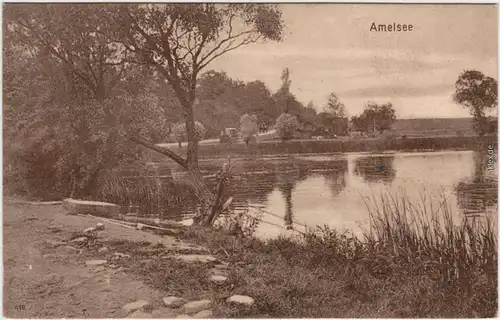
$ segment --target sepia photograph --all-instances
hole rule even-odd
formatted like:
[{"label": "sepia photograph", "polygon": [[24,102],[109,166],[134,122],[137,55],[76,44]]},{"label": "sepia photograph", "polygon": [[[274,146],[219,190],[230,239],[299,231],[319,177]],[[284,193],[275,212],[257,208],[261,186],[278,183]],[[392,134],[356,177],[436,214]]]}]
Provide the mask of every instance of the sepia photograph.
[{"label": "sepia photograph", "polygon": [[130,318],[144,319],[317,318],[494,318],[498,316],[498,4],[240,3],[59,3],[4,3],[2,20],[3,88],[3,317],[23,319],[81,319]]}]

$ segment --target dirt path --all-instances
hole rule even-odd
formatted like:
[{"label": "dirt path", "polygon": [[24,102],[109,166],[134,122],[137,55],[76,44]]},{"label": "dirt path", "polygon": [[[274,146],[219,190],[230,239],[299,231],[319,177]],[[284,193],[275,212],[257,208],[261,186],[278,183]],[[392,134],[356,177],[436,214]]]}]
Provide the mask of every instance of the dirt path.
[{"label": "dirt path", "polygon": [[[150,302],[150,310],[157,310],[152,314],[159,318],[172,318],[170,310],[164,308],[162,300],[165,293],[149,287],[122,268],[109,261],[109,257],[113,258],[113,248],[109,248],[109,252],[98,253],[97,247],[102,248],[102,244],[111,241],[127,240],[137,242],[144,242],[145,249],[155,247],[161,241],[166,248],[173,247],[197,248],[184,242],[180,242],[172,237],[156,235],[141,231],[128,229],[104,222],[105,230],[99,232],[96,240],[92,240],[94,249],[88,249],[89,243],[79,245],[69,241],[75,233],[80,232],[85,228],[95,226],[98,221],[94,218],[68,215],[60,205],[46,206],[4,204],[3,220],[4,226],[4,315],[10,318],[112,318],[128,316],[122,309],[125,304],[139,300],[146,300]],[[103,266],[86,266],[85,261],[102,258],[108,256],[108,263]]]}]

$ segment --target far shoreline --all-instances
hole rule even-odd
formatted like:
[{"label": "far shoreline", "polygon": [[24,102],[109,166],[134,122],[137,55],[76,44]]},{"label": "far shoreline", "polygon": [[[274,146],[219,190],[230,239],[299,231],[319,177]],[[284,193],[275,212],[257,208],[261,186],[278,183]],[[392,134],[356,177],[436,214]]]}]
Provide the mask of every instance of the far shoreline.
[{"label": "far shoreline", "polygon": [[[489,135],[483,137],[475,136],[409,137],[404,139],[400,138],[387,141],[383,141],[379,139],[354,139],[350,140],[332,139],[315,140],[311,139],[305,140],[292,140],[283,142],[278,140],[254,143],[247,146],[243,143],[223,144],[219,143],[199,145],[199,160],[225,158],[230,156],[234,159],[249,157],[261,157],[287,155],[328,155],[358,153],[364,153],[369,154],[387,152],[412,152],[461,151],[473,151],[486,150],[488,145],[497,146],[497,135]],[[164,155],[145,149],[149,162],[161,162],[167,160]],[[186,143],[180,148],[172,147],[168,148],[183,156],[186,151]]]}]

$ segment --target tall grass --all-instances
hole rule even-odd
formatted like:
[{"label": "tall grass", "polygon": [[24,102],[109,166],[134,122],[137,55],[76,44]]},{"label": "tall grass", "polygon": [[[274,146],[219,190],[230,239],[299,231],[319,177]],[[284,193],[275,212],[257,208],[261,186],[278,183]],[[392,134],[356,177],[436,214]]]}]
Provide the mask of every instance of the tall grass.
[{"label": "tall grass", "polygon": [[115,203],[123,207],[126,212],[133,212],[139,215],[164,215],[172,217],[178,215],[189,209],[189,204],[194,204],[196,200],[191,189],[187,185],[177,183],[171,179],[155,178],[143,177],[139,176],[132,179],[121,177],[120,174],[113,173],[105,176],[99,182],[98,187],[93,196],[93,200],[97,200]]},{"label": "tall grass", "polygon": [[386,256],[390,261],[399,261],[399,266],[409,268],[416,272],[421,272],[439,283],[445,288],[460,288],[467,291],[473,290],[475,281],[485,281],[491,285],[496,283],[497,277],[497,229],[493,218],[485,213],[480,220],[463,217],[456,221],[444,195],[436,207],[423,196],[418,203],[410,201],[405,195],[394,196],[390,194],[380,195],[379,201],[366,201],[370,219],[370,229],[364,233],[364,241],[375,251]]},{"label": "tall grass", "polygon": [[[209,247],[217,256],[237,267],[241,283],[233,291],[253,296],[257,302],[256,308],[250,316],[268,315],[274,317],[483,317],[494,317],[497,312],[497,236],[493,218],[485,217],[481,222],[455,218],[444,197],[437,207],[425,198],[413,202],[405,196],[386,194],[366,200],[371,225],[359,237],[350,232],[340,232],[327,226],[317,228],[309,231],[298,241],[282,237],[265,241],[250,237],[236,237],[221,231],[191,228],[183,236]],[[227,313],[233,318],[244,314]]]}]

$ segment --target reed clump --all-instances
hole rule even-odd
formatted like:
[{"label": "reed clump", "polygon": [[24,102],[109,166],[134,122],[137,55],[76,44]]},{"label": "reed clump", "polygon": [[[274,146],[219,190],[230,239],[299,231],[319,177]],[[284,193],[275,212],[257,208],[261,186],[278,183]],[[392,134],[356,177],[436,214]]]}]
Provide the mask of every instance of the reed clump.
[{"label": "reed clump", "polygon": [[494,317],[497,312],[497,236],[495,219],[486,215],[479,220],[455,218],[444,196],[437,206],[423,197],[418,201],[411,201],[404,195],[385,194],[366,200],[371,225],[360,236],[356,236],[350,231],[341,232],[326,226],[310,230],[299,240],[282,237],[265,241],[253,237],[235,236],[223,231],[191,228],[183,236],[208,247],[223,260],[228,262],[241,279],[232,291],[250,295],[256,299],[256,306],[250,311],[226,310],[224,306],[220,305],[220,315],[230,317],[241,316],[300,317]]}]

